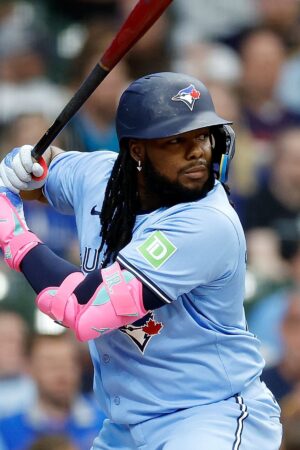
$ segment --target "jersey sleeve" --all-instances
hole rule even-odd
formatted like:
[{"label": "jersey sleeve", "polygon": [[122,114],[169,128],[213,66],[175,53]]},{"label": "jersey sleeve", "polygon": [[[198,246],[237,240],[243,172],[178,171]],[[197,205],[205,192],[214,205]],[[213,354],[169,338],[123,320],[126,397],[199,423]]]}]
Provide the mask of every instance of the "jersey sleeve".
[{"label": "jersey sleeve", "polygon": [[221,288],[223,283],[235,272],[239,260],[240,250],[240,242],[239,235],[232,221],[222,212],[208,208],[203,208],[199,213],[192,208],[190,210],[169,215],[162,219],[146,227],[140,232],[136,232],[132,240],[118,255],[118,260],[124,267],[133,272],[140,280],[157,294],[165,303],[169,303],[176,299],[183,294],[187,294],[197,288],[211,286],[217,289]]},{"label": "jersey sleeve", "polygon": [[49,167],[49,172],[47,181],[44,187],[44,193],[48,201],[55,209],[64,214],[74,214],[75,204],[81,201],[87,190],[91,188],[93,184],[100,184],[102,179],[108,176],[111,170],[113,164],[117,156],[115,152],[103,150],[89,153],[73,151],[66,152],[59,155],[52,161]]}]

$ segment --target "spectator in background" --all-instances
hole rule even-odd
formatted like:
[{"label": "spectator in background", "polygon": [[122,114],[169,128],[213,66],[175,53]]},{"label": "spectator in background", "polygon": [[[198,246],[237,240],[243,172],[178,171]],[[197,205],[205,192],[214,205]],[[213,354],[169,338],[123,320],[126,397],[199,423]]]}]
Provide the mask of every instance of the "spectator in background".
[{"label": "spectator in background", "polygon": [[14,413],[18,413],[22,410],[27,408],[32,402],[35,397],[35,388],[34,383],[28,373],[26,357],[26,347],[29,336],[29,332],[28,327],[25,321],[18,313],[8,310],[0,310],[0,418],[10,415]]},{"label": "spectator in background", "polygon": [[268,167],[266,181],[246,203],[246,212],[245,219],[243,224],[246,232],[259,228],[270,228],[278,232],[288,227],[290,229],[293,224],[299,224],[300,218],[300,126],[289,128],[278,133],[272,142],[272,151],[270,163]]},{"label": "spectator in background", "polygon": [[300,71],[300,48],[292,57],[291,56],[283,66],[280,80],[278,88],[278,97],[285,108],[287,108],[297,114],[300,114],[300,79],[299,75]]},{"label": "spectator in background", "polygon": [[[169,71],[171,62],[172,55],[170,49],[171,15],[172,5],[165,12],[133,47],[126,56],[126,60],[128,65],[130,79],[136,79],[150,73],[165,71]],[[118,15],[120,19],[122,23],[136,4],[136,0],[117,0],[118,8]]]},{"label": "spectator in background", "polygon": [[54,56],[52,52],[54,47],[51,43],[49,36],[42,25],[37,27],[42,21],[40,17],[36,15],[36,10],[29,3],[4,0],[3,12],[0,23],[0,97],[1,101],[0,116],[0,121],[3,125],[8,121],[23,113],[40,111],[49,119],[55,118],[65,104],[69,94],[65,88],[57,85],[49,79],[49,70],[50,62]]},{"label": "spectator in background", "polygon": [[81,450],[90,450],[94,437],[98,433],[104,419],[104,415],[96,404],[93,396],[85,396],[80,393],[80,381],[81,371],[77,344],[67,332],[59,335],[35,335],[32,341],[28,361],[32,376],[35,381],[37,389],[37,396],[36,401],[22,413],[12,415],[0,420],[0,438],[3,442],[5,450],[23,450],[31,445],[39,436],[51,434],[65,434]]},{"label": "spectator in background", "polygon": [[281,420],[283,425],[283,441],[280,450],[300,450],[300,431],[299,427],[300,407],[300,396],[299,387],[284,398],[281,403],[282,416]]},{"label": "spectator in background", "polygon": [[261,18],[260,22],[263,26],[272,30],[283,39],[286,47],[289,51],[293,51],[300,43],[300,4],[298,0],[285,0],[284,2],[281,0],[260,0],[258,3],[258,7]]},{"label": "spectator in background", "polygon": [[64,0],[63,2],[60,0],[43,0],[44,3],[49,11],[58,18],[58,16],[63,16],[68,22],[81,22],[86,23],[96,18],[97,20],[103,18],[110,20],[117,15],[117,6],[118,0]]},{"label": "spectator in background", "polygon": [[[299,291],[300,283],[300,237],[299,230],[294,230],[293,236],[283,236],[278,238],[280,250],[279,251],[286,265],[285,266],[284,279],[282,274],[274,272],[274,263],[271,258],[264,258],[261,263],[268,267],[271,266],[271,269],[279,279],[274,280],[271,290],[270,283],[270,279],[271,275],[269,275],[269,293],[264,293],[257,294],[256,302],[248,307],[247,318],[250,329],[258,336],[262,344],[262,352],[265,358],[267,367],[276,364],[282,356],[283,348],[281,333],[281,324],[287,308],[291,294],[294,290]],[[266,279],[266,270],[263,266],[260,271]],[[251,261],[251,254],[249,257]],[[268,324],[266,327],[266,320]]]},{"label": "spectator in background", "polygon": [[174,19],[174,25],[172,31],[172,46],[173,50],[176,55],[184,53],[186,45],[196,42],[220,41],[231,39],[249,27],[255,26],[259,18],[259,12],[256,3],[251,0],[227,0],[226,2],[218,0],[189,0],[187,5],[187,0],[177,0],[172,4]]},{"label": "spectator in background", "polygon": [[77,232],[76,223],[74,217],[70,215],[63,215],[51,208],[50,208],[48,204],[42,204],[35,202],[25,202],[24,207],[24,211],[30,216],[30,220],[28,220],[28,226],[42,237],[43,241],[55,252],[62,257],[67,257],[75,263],[79,261],[79,252],[77,240]]},{"label": "spectator in background", "polygon": [[[300,127],[285,130],[279,133],[276,139],[272,140],[272,159],[268,168],[267,179],[245,203],[243,223],[246,233],[248,249],[248,268],[255,277],[256,287],[255,297],[248,307],[248,321],[253,330],[262,339],[264,350],[264,355],[268,362],[272,362],[277,359],[280,351],[278,340],[278,322],[281,318],[285,295],[282,291],[287,283],[300,284],[299,255],[298,247],[300,224]],[[264,320],[271,317],[270,324],[267,328]]]},{"label": "spectator in background", "polygon": [[239,150],[232,161],[230,176],[231,192],[231,198],[241,220],[243,220],[244,215],[245,201],[256,192],[258,185],[257,175],[260,170],[260,162],[256,155],[257,150],[255,140],[243,120],[240,101],[238,94],[238,84],[229,85],[219,82],[210,82],[208,85],[218,114],[222,117],[223,114],[233,121],[233,125],[236,135],[236,140]]},{"label": "spectator in background", "polygon": [[[242,39],[240,47],[240,53],[242,64],[241,92],[242,110],[244,118],[248,127],[259,143],[262,143],[262,150],[267,151],[269,148],[269,142],[279,131],[289,126],[300,125],[300,116],[284,108],[276,97],[276,91],[281,73],[281,69],[287,58],[287,52],[283,41],[280,36],[271,31],[263,29],[255,29],[249,33]],[[268,155],[264,153],[261,157],[265,159]]]},{"label": "spectator in background", "polygon": [[292,392],[296,387],[300,388],[300,301],[300,283],[297,288],[287,291],[285,298],[284,311],[281,318],[279,331],[280,335],[282,350],[280,359],[276,364],[268,367],[264,370],[261,377],[266,383],[278,401],[281,402],[284,397]]},{"label": "spectator in background", "polygon": [[260,0],[250,2],[253,14],[247,24],[243,27],[236,27],[229,31],[226,36],[222,38],[222,42],[226,43],[236,49],[238,49],[242,40],[248,33],[257,29],[266,29],[272,31],[281,39],[289,53],[291,53],[299,46],[300,32],[299,26],[300,20],[300,5],[298,0],[289,0],[282,2],[282,0]]},{"label": "spectator in background", "polygon": [[[1,146],[0,153],[7,144],[11,146],[18,146],[23,139],[29,142],[33,145],[38,142],[38,141],[51,125],[51,121],[44,115],[42,111],[38,110],[32,112],[25,112],[17,116],[6,122],[4,129],[1,136]],[[57,146],[64,145],[64,140],[61,134],[52,144]]]},{"label": "spectator in background", "polygon": [[204,83],[208,84],[215,83],[235,89],[239,86],[241,75],[241,62],[238,53],[229,47],[223,44],[215,42],[205,42],[197,41],[190,44],[186,45],[184,51],[176,59],[175,57],[172,63],[172,70],[181,73],[186,73],[198,78],[202,79]]},{"label": "spectator in background", "polygon": [[37,439],[28,449],[29,450],[78,450],[78,447],[75,446],[66,435],[46,435]]},{"label": "spectator in background", "polygon": [[[0,262],[0,309],[1,313],[7,311],[19,314],[25,322],[25,326],[29,329],[30,333],[34,326],[34,315],[36,310],[35,301],[36,295],[32,288],[16,275],[12,274],[12,271],[8,270],[2,262]],[[9,329],[12,334],[14,329]],[[1,403],[1,396],[0,398],[0,405]]]},{"label": "spectator in background", "polygon": [[281,74],[277,88],[276,96],[284,108],[300,116],[300,79],[299,75],[300,71],[300,2],[297,0],[287,0],[283,2],[280,0],[260,0],[259,5],[263,19],[264,25],[275,32],[283,41],[288,51],[288,58],[282,66]]}]

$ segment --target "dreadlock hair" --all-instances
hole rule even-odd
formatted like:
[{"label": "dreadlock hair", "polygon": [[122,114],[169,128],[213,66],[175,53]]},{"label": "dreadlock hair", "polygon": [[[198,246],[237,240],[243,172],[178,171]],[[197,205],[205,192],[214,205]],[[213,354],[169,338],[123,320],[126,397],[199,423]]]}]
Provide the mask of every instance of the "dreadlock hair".
[{"label": "dreadlock hair", "polygon": [[106,243],[106,248],[102,264],[102,268],[114,261],[118,253],[132,238],[132,232],[138,207],[136,166],[134,161],[129,152],[127,142],[122,142],[119,154],[114,164],[113,169],[106,188],[104,200],[100,215],[100,221],[102,229],[100,235],[102,239],[99,251],[101,251]]}]

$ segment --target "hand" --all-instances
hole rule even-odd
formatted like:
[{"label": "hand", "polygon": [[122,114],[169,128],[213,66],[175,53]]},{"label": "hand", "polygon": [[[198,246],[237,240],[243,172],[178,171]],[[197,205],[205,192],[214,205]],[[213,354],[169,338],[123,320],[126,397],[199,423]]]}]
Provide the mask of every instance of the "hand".
[{"label": "hand", "polygon": [[[43,159],[40,160],[41,164],[36,162],[31,156],[31,151],[33,147],[29,145],[25,145],[14,149],[9,153],[6,156],[0,163],[0,186],[6,187],[17,195],[20,191],[32,190],[40,188],[44,185],[47,177],[47,168]],[[34,178],[38,176],[38,180]]]}]

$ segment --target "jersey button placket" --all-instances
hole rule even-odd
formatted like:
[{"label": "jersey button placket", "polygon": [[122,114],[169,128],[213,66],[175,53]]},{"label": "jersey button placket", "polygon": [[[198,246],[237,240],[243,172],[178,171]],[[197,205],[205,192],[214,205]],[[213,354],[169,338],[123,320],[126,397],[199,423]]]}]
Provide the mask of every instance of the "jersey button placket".
[{"label": "jersey button placket", "polygon": [[110,361],[110,356],[108,354],[104,354],[102,358],[102,360],[104,364],[108,364]]},{"label": "jersey button placket", "polygon": [[120,405],[120,397],[116,395],[116,397],[115,395],[113,401],[116,406]]}]

